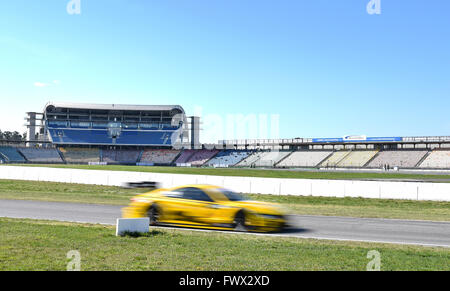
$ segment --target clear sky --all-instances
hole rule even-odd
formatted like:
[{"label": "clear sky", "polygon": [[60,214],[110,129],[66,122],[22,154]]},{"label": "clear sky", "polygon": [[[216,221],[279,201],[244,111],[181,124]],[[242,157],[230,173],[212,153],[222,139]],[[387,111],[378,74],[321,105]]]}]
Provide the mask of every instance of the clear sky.
[{"label": "clear sky", "polygon": [[[202,114],[205,121],[232,116],[279,115],[279,137],[339,137],[349,134],[364,134],[371,136],[450,135],[450,0],[381,0],[381,15],[369,15],[366,10],[367,0],[81,0],[81,14],[70,15],[65,8],[70,0],[2,1],[0,8],[0,90],[1,102],[0,129],[24,131],[23,120],[26,111],[41,111],[47,101],[141,104],[181,104],[189,114]],[[203,123],[205,130],[202,141],[220,138],[219,134]],[[225,137],[255,137],[253,133]]]}]

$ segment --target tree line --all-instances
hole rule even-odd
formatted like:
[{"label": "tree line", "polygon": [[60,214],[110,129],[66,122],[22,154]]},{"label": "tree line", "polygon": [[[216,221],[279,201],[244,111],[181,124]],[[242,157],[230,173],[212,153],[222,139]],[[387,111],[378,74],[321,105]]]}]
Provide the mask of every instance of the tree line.
[{"label": "tree line", "polygon": [[8,131],[1,131],[0,129],[0,140],[11,141],[25,141],[27,137],[27,134],[25,133],[21,134],[17,131],[12,131],[14,132]]}]

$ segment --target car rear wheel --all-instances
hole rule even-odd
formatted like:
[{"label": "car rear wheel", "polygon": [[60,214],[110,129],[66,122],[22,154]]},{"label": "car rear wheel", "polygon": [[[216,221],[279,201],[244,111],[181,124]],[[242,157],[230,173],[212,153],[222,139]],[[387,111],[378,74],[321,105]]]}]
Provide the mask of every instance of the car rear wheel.
[{"label": "car rear wheel", "polygon": [[244,211],[239,211],[236,215],[233,222],[233,227],[235,231],[242,231],[244,232],[248,230],[247,226],[246,225],[246,216]]},{"label": "car rear wheel", "polygon": [[158,206],[157,205],[153,205],[149,208],[148,212],[148,216],[150,221],[150,225],[154,226],[158,224],[159,222],[160,214],[160,210]]}]

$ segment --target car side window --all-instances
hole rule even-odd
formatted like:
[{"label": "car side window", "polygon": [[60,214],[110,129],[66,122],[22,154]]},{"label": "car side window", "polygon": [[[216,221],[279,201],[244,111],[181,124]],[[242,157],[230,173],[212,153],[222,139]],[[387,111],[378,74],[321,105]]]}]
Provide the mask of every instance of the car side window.
[{"label": "car side window", "polygon": [[178,191],[169,191],[171,192],[167,192],[164,194],[166,197],[175,198],[183,198],[183,193],[182,193]]},{"label": "car side window", "polygon": [[182,193],[182,198],[184,199],[195,200],[200,201],[213,202],[213,201],[205,192],[198,188],[191,187],[187,188],[179,189],[178,192]]}]

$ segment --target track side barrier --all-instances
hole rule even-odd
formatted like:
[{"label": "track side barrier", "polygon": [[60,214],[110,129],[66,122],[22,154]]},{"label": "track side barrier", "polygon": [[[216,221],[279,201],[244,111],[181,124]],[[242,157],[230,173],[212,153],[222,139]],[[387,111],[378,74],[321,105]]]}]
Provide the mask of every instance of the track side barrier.
[{"label": "track side barrier", "polygon": [[352,197],[419,200],[450,201],[450,183],[418,182],[383,181],[342,180],[296,179],[218,176],[174,174],[117,171],[69,169],[40,167],[0,166],[0,179],[7,179],[39,181],[117,186],[122,186],[127,183],[140,183],[144,181],[156,181],[163,188],[188,184],[209,184],[216,185],[231,189],[237,192],[246,193],[283,195],[342,197]]}]

